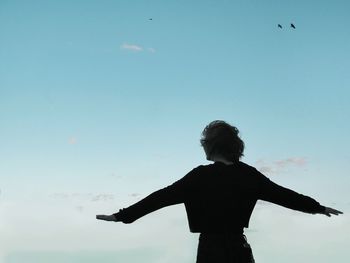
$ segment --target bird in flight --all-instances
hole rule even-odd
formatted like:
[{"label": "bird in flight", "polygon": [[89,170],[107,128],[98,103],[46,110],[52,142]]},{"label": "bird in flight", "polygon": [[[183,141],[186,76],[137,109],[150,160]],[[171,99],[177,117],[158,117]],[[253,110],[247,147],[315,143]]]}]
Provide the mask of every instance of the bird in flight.
[{"label": "bird in flight", "polygon": [[278,24],[278,27],[282,29],[282,28],[281,24]]},{"label": "bird in flight", "polygon": [[296,28],[294,24],[292,23],[291,22],[291,26],[294,30]]}]

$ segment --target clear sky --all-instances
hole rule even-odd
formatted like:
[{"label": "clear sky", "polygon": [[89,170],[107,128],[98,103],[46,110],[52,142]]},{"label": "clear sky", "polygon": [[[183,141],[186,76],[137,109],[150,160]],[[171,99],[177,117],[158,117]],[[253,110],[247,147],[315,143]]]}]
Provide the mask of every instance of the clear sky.
[{"label": "clear sky", "polygon": [[345,212],[342,216],[329,218],[319,215],[314,216],[259,202],[246,232],[258,263],[339,262],[349,259],[350,231],[350,218],[347,213],[350,207],[349,180],[350,160],[350,103],[350,30],[349,1],[319,1],[197,0],[157,1],[153,0],[77,1],[32,1],[0,0],[0,263],[123,262],[190,263],[195,261],[198,235],[189,233],[183,205],[166,208],[128,225],[97,221],[94,215],[112,213],[177,180],[199,164],[208,164],[199,143],[200,134],[205,125],[214,119],[222,119],[238,127],[246,144],[244,161],[256,167],[277,183],[314,198],[324,205],[334,207]]}]

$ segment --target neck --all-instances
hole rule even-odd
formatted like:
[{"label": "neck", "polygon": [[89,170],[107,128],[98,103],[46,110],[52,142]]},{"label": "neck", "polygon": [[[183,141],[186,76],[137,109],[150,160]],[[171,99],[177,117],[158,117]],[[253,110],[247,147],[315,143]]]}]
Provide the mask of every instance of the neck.
[{"label": "neck", "polygon": [[227,160],[226,158],[219,156],[214,156],[210,159],[215,162],[219,162],[223,163],[227,165],[234,164],[234,162],[230,160]]}]

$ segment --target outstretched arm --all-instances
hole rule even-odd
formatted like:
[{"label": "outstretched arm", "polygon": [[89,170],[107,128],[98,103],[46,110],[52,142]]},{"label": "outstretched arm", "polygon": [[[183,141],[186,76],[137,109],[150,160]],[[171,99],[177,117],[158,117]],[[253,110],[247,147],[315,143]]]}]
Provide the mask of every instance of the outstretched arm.
[{"label": "outstretched arm", "polygon": [[281,186],[273,182],[259,172],[260,181],[259,188],[259,194],[258,198],[262,200],[268,201],[291,209],[313,214],[323,214],[329,216],[342,214],[342,212],[332,208],[323,206],[318,202],[312,198],[308,196],[303,195],[289,189]]},{"label": "outstretched arm", "polygon": [[167,206],[183,203],[185,199],[186,194],[186,190],[192,179],[191,178],[194,168],[193,170],[186,175],[186,176],[169,186],[154,192],[145,198],[138,202],[124,209],[120,209],[119,212],[115,213],[111,215],[97,215],[96,218],[102,220],[109,221],[113,221],[127,223],[131,223],[143,216],[148,214],[152,212]]},{"label": "outstretched arm", "polygon": [[109,221],[113,221],[127,223],[131,223],[143,216],[164,207],[176,204],[183,202],[181,194],[179,192],[180,189],[178,189],[172,185],[155,192],[138,202],[124,209],[120,209],[119,212],[115,213],[111,215],[97,215],[96,218],[102,220]]}]

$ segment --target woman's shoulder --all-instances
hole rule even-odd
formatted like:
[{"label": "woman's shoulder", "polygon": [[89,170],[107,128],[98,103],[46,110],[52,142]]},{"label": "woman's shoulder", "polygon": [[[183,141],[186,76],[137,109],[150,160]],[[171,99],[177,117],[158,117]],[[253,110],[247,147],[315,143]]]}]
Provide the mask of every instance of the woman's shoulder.
[{"label": "woman's shoulder", "polygon": [[253,170],[258,170],[256,168],[244,162],[240,161],[238,163],[239,167],[246,169]]}]

